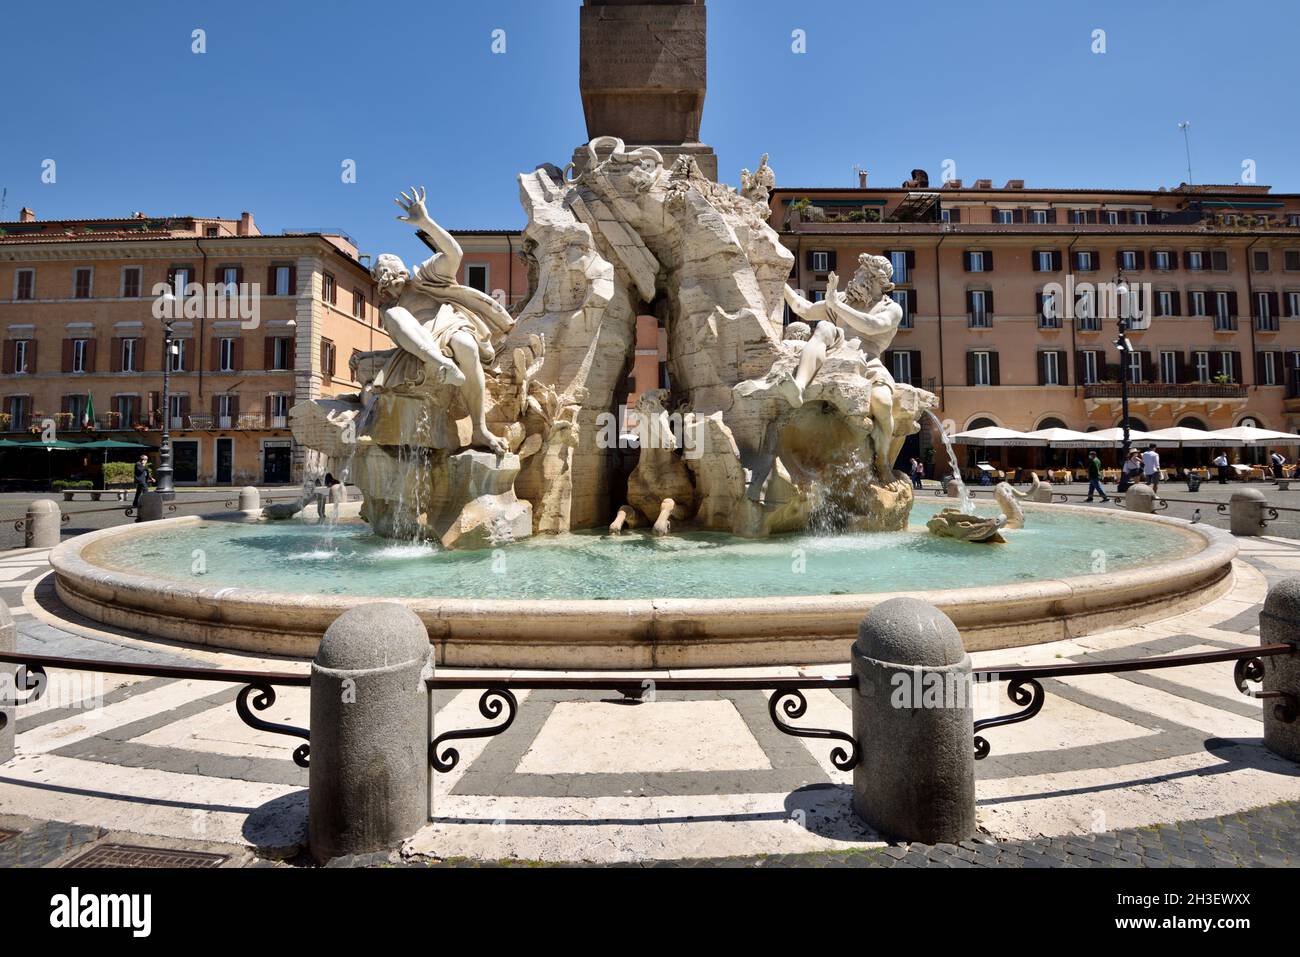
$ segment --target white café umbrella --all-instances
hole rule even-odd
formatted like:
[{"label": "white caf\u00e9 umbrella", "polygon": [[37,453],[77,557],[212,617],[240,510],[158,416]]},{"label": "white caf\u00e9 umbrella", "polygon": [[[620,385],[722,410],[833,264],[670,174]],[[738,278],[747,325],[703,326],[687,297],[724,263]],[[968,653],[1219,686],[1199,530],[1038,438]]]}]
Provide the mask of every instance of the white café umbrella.
[{"label": "white caf\u00e9 umbrella", "polygon": [[958,444],[985,446],[1043,446],[1047,444],[1043,439],[1031,437],[1025,433],[996,426],[989,426],[964,432],[951,436],[951,441]]},{"label": "white caf\u00e9 umbrella", "polygon": [[1211,447],[1221,443],[1215,438],[1216,433],[1209,432],[1204,430],[1179,426],[1146,433],[1141,440],[1145,443],[1152,443],[1160,447],[1178,447],[1182,448]]},{"label": "white caf\u00e9 umbrella", "polygon": [[1293,446],[1300,445],[1300,435],[1281,432],[1249,426],[1239,426],[1209,433],[1214,439],[1214,444],[1223,446],[1240,447],[1279,445],[1282,446]]},{"label": "white caf\u00e9 umbrella", "polygon": [[[1083,433],[1087,441],[1083,447],[1104,448],[1110,448],[1120,445],[1123,441],[1123,428],[1116,427]],[[1130,442],[1135,445],[1149,437],[1149,433],[1136,430],[1130,430]]]},{"label": "white caf\u00e9 umbrella", "polygon": [[1042,439],[1052,448],[1086,448],[1095,444],[1089,434],[1065,428],[1046,428],[1025,434],[1029,438]]}]

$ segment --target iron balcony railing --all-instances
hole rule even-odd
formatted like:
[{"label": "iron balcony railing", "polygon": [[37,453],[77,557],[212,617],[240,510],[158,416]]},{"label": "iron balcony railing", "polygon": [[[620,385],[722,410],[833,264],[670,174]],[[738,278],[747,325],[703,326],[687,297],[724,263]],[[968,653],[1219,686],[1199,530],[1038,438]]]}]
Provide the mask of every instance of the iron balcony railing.
[{"label": "iron balcony railing", "polygon": [[[1247,397],[1247,386],[1238,383],[1216,384],[1182,384],[1132,383],[1127,386],[1128,398],[1187,399],[1243,399]],[[1085,399],[1121,398],[1121,385],[1117,383],[1098,383],[1085,386]]]}]

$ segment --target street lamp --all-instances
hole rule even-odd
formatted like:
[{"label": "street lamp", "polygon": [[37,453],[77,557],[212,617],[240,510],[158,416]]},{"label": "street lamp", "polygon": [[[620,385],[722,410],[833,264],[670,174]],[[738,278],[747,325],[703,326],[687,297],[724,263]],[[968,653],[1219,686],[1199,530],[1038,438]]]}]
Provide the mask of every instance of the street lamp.
[{"label": "street lamp", "polygon": [[169,290],[162,295],[163,313],[161,320],[164,332],[163,376],[162,397],[162,426],[160,450],[160,462],[156,474],[155,491],[168,500],[174,496],[172,450],[169,431],[170,409],[169,375],[172,357],[174,310],[177,301],[173,291]]},{"label": "street lamp", "polygon": [[1121,270],[1114,279],[1117,324],[1118,334],[1114,342],[1120,356],[1120,378],[1123,440],[1122,444],[1120,464],[1121,472],[1130,454],[1131,446],[1129,415],[1128,382],[1130,372],[1132,347],[1126,335],[1129,327],[1128,311],[1127,307],[1129,291]]}]

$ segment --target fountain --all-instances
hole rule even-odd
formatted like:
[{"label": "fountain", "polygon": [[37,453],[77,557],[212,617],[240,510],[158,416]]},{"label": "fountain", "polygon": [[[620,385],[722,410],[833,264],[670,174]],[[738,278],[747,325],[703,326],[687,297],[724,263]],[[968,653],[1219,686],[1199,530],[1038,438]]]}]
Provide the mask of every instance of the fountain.
[{"label": "fountain", "polygon": [[[972,649],[1057,640],[1115,623],[1151,620],[1206,601],[1229,588],[1235,544],[1219,530],[1160,518],[1029,503],[1024,521],[981,515],[963,485],[960,511],[915,502],[910,477],[892,469],[905,441],[938,406],[936,395],[893,379],[881,361],[902,320],[888,259],[863,254],[843,291],[832,274],[825,299],[814,303],[786,285],[794,259],[768,224],[774,173],[765,160],[734,189],[706,178],[688,152],[667,165],[658,151],[604,136],[590,141],[579,169],[540,168],[519,177],[532,294],[517,314],[456,281],[461,248],[430,216],[422,189],[401,194],[402,217],[438,251],[413,269],[385,254],[374,265],[385,329],[397,346],[351,360],[360,393],[297,404],[289,415],[295,438],[336,475],[350,475],[364,502],[333,505],[326,528],[280,520],[303,506],[273,507],[261,523],[190,517],[94,532],[63,544],[50,555],[59,594],[69,606],[93,619],[167,638],[266,653],[308,655],[340,612],[375,598],[400,599],[422,617],[440,663],[492,667],[627,668],[844,662],[859,620],[872,605],[900,591],[923,596],[949,614]],[[637,315],[658,315],[667,333],[670,388],[645,392],[638,403],[635,464],[627,474],[619,392],[634,354]],[[1007,543],[995,548],[968,544],[989,527]],[[196,548],[206,555],[202,574],[186,574]],[[781,325],[786,304],[799,320]]]}]

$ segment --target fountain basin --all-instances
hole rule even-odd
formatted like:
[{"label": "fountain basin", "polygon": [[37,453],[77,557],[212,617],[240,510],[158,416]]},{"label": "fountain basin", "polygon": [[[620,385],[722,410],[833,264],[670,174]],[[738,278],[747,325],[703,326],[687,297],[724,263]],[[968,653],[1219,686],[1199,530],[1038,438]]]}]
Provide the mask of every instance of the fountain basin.
[{"label": "fountain basin", "polygon": [[[620,567],[603,549],[641,548],[645,539],[612,542],[592,536],[572,536],[573,541],[537,540],[469,558],[460,553],[414,554],[410,582],[427,579],[429,588],[459,588],[465,594],[410,597],[416,585],[389,585],[366,594],[363,550],[340,551],[334,573],[315,571],[316,581],[362,589],[359,594],[324,594],[298,586],[276,591],[274,580],[292,560],[281,548],[255,544],[269,526],[222,521],[222,516],[180,518],[95,532],[64,542],[50,554],[58,592],[67,606],[95,620],[167,639],[265,654],[309,657],[332,620],[352,606],[376,600],[400,600],[423,619],[440,664],[459,667],[613,669],[845,663],[861,617],[880,601],[904,593],[936,604],[953,619],[971,651],[1052,641],[1177,614],[1211,600],[1230,588],[1236,542],[1224,531],[1165,518],[1056,505],[1027,508],[1030,526],[1001,546],[945,542],[955,588],[901,588],[889,580],[863,582],[860,592],[797,594],[809,588],[838,591],[856,540],[789,537],[752,542],[686,535],[664,559],[684,572],[678,594],[657,579],[618,597],[483,597],[497,579],[467,577],[439,560],[479,562],[487,576],[491,561],[505,561],[497,591],[516,579],[540,581],[529,573],[529,548],[560,550],[550,559],[566,570],[559,594],[581,594],[599,567]],[[925,564],[936,540],[922,531],[870,536],[864,561],[878,569],[884,548],[899,550],[891,564],[900,575],[932,585],[940,576]],[[1035,548],[1034,564],[1076,573],[965,586],[1017,560],[1016,547]],[[745,553],[734,577],[750,594],[719,596],[716,569]],[[1081,547],[1094,563],[1099,552],[1110,570],[1100,574],[1078,574]],[[811,558],[801,546],[830,543],[840,552]],[[190,554],[202,550],[206,571],[190,575]],[[334,545],[353,548],[358,534],[344,527]],[[625,579],[640,582],[636,556],[623,552],[632,566]],[[698,551],[721,548],[719,556],[692,557],[681,541]],[[917,504],[917,522],[938,506]],[[139,567],[150,552],[158,570]],[[1043,544],[1029,546],[1037,524]],[[802,551],[807,571],[793,573]],[[773,576],[776,555],[787,574]],[[1065,530],[1073,527],[1079,542],[1073,547]],[[391,569],[371,582],[395,580]],[[794,594],[770,594],[780,586]]]}]

